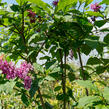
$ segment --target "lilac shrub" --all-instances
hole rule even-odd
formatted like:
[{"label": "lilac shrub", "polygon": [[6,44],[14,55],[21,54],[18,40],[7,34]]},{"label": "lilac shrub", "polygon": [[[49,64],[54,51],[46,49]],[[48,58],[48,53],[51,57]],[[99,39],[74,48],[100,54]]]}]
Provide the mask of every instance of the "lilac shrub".
[{"label": "lilac shrub", "polygon": [[22,62],[22,63],[19,68],[16,68],[15,64],[14,64],[11,62],[8,63],[5,59],[5,61],[1,60],[0,61],[0,70],[2,70],[2,74],[6,74],[6,78],[9,80],[9,79],[13,79],[17,77],[23,80],[24,80],[24,85],[25,89],[29,89],[31,86],[32,80],[30,76],[28,76],[29,71],[32,71],[33,70],[33,66],[29,63],[25,62],[27,61]]}]

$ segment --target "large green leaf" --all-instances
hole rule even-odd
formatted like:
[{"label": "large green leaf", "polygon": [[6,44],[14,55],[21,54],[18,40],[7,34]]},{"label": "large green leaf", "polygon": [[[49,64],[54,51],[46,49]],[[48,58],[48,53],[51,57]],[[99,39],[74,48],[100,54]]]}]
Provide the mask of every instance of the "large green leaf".
[{"label": "large green leaf", "polygon": [[96,106],[95,105],[95,109],[108,109],[108,107],[104,105],[100,104]]},{"label": "large green leaf", "polygon": [[81,48],[83,54],[84,52],[85,55],[89,55],[89,54],[91,51],[93,49],[86,44],[83,44]]},{"label": "large green leaf", "polygon": [[85,96],[79,99],[78,107],[80,108],[81,106],[81,108],[86,106],[87,105],[91,103],[96,102],[101,100],[100,97],[96,96]]},{"label": "large green leaf", "polygon": [[3,15],[7,12],[5,10],[1,9],[0,10],[0,15]]},{"label": "large green leaf", "polygon": [[73,73],[69,72],[68,75],[68,77],[70,81],[71,82],[75,80],[75,75]]},{"label": "large green leaf", "polygon": [[99,4],[105,4],[109,5],[109,0],[104,0]]},{"label": "large green leaf", "polygon": [[19,12],[20,10],[20,6],[18,5],[13,4],[10,8],[15,12],[19,11],[17,12]]},{"label": "large green leaf", "polygon": [[92,49],[96,49],[98,45],[98,41],[97,40],[85,39],[85,44],[92,48]]},{"label": "large green leaf", "polygon": [[99,21],[95,21],[94,24],[99,27],[101,27],[108,21],[104,20],[97,20]]},{"label": "large green leaf", "polygon": [[21,99],[26,106],[30,105],[29,104],[28,98],[26,94],[24,92],[21,96]]},{"label": "large green leaf", "polygon": [[7,82],[4,84],[0,84],[0,92],[3,91],[7,92],[8,93],[12,91],[14,87],[16,82],[12,80],[8,82]]},{"label": "large green leaf", "polygon": [[107,34],[104,38],[104,42],[108,44],[109,44],[109,34]]},{"label": "large green leaf", "polygon": [[67,6],[75,4],[74,5],[77,3],[77,0],[59,0],[58,7],[57,5],[56,12],[58,12],[60,10],[64,11],[67,7]]},{"label": "large green leaf", "polygon": [[92,65],[101,64],[102,63],[101,60],[96,57],[92,57],[88,59],[87,64]]},{"label": "large green leaf", "polygon": [[104,89],[103,96],[105,99],[109,101],[109,87],[105,87]]},{"label": "large green leaf", "polygon": [[96,69],[96,73],[99,74],[104,73],[106,69],[104,66],[97,66]]},{"label": "large green leaf", "polygon": [[28,1],[32,3],[38,5],[36,6],[40,7],[46,11],[50,12],[49,8],[47,7],[51,7],[49,5],[41,0],[26,0],[24,1]]},{"label": "large green leaf", "polygon": [[86,88],[92,89],[97,91],[97,87],[93,86],[95,85],[91,83],[93,82],[89,80],[77,80],[76,82],[81,86],[85,87]]},{"label": "large green leaf", "polygon": [[103,17],[104,17],[101,13],[97,12],[89,11],[84,12],[90,16]]}]

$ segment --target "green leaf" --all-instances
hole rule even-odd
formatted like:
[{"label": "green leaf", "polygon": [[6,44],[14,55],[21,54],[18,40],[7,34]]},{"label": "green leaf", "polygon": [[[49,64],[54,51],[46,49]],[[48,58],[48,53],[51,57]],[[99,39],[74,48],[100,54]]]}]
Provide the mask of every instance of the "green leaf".
[{"label": "green leaf", "polygon": [[105,20],[98,20],[94,22],[94,25],[98,26],[99,28],[103,26],[107,21]]},{"label": "green leaf", "polygon": [[25,86],[24,85],[24,84],[20,82],[16,82],[16,84],[15,85],[20,88]]},{"label": "green leaf", "polygon": [[107,109],[109,108],[104,105],[100,104],[96,106],[95,105],[95,109]]},{"label": "green leaf", "polygon": [[44,73],[44,68],[40,65],[36,63],[33,63],[33,64],[35,71],[37,71],[43,73]]},{"label": "green leaf", "polygon": [[49,81],[55,81],[55,79],[54,78],[50,76],[46,76],[45,79]]},{"label": "green leaf", "polygon": [[16,82],[12,80],[9,80],[11,81],[4,83],[6,84],[0,84],[0,92],[3,91],[8,92],[6,93],[10,93],[13,89],[15,85]]},{"label": "green leaf", "polygon": [[68,89],[67,93],[69,97],[71,97],[75,102],[75,99],[73,95],[73,90],[71,88],[67,87],[68,88],[67,91]]},{"label": "green leaf", "polygon": [[43,94],[42,96],[48,99],[52,99],[50,98],[52,97],[47,94]]},{"label": "green leaf", "polygon": [[109,59],[101,58],[101,60],[102,60],[104,65],[105,65],[109,64]]},{"label": "green leaf", "polygon": [[0,9],[0,15],[5,15],[6,13],[6,11],[2,9]]},{"label": "green leaf", "polygon": [[89,104],[94,102],[101,101],[100,97],[96,96],[85,96],[79,99],[78,107],[80,108],[84,107]]},{"label": "green leaf", "polygon": [[61,74],[57,73],[59,72],[55,72],[48,75],[50,76],[57,80],[61,80]]},{"label": "green leaf", "polygon": [[13,4],[10,8],[15,12],[19,11],[17,12],[19,12],[20,10],[20,6],[18,5]]},{"label": "green leaf", "polygon": [[46,3],[41,0],[24,0],[26,1],[33,2],[31,3],[38,5],[36,6],[40,7],[46,11],[50,13],[50,9],[47,7],[50,7],[50,5]]},{"label": "green leaf", "polygon": [[104,38],[104,42],[108,44],[109,44],[109,34],[107,34]]},{"label": "green leaf", "polygon": [[24,92],[21,97],[21,99],[26,106],[30,105],[29,104],[28,98],[26,94]]},{"label": "green leaf", "polygon": [[100,32],[109,32],[109,29],[107,28],[103,28],[105,29],[101,29]]},{"label": "green leaf", "polygon": [[99,74],[104,73],[106,69],[104,66],[97,66],[96,69],[96,73]]},{"label": "green leaf", "polygon": [[30,98],[34,97],[35,94],[38,89],[38,81],[36,77],[32,82],[31,88],[29,92],[30,96],[32,97]]},{"label": "green leaf", "polygon": [[99,42],[97,47],[96,48],[96,49],[99,54],[103,54],[103,49],[106,44],[103,43],[105,42]]},{"label": "green leaf", "polygon": [[64,94],[58,94],[56,97],[57,100],[64,100]]},{"label": "green leaf", "polygon": [[91,51],[92,50],[91,47],[90,48],[87,44],[83,44],[81,48],[83,54],[84,52],[85,55],[89,55],[89,54]]},{"label": "green leaf", "polygon": [[104,89],[103,96],[108,102],[109,100],[109,87],[105,87]]},{"label": "green leaf", "polygon": [[108,0],[104,0],[99,4],[104,4],[109,5],[109,1]]},{"label": "green leaf", "polygon": [[69,95],[59,94],[56,96],[57,101],[58,100],[64,100],[65,97],[66,100],[67,101],[69,97],[67,96]]},{"label": "green leaf", "polygon": [[66,0],[68,1],[64,0],[59,0],[58,7],[57,5],[56,12],[57,12],[61,10],[64,11],[67,7],[71,5],[71,6],[76,4],[77,2],[77,0]]},{"label": "green leaf", "polygon": [[92,48],[92,49],[96,49],[98,45],[98,41],[97,40],[85,39],[85,44]]},{"label": "green leaf", "polygon": [[77,80],[76,82],[81,86],[85,87],[86,88],[92,89],[96,91],[97,91],[97,87],[93,86],[95,85],[91,83],[93,82],[89,80]]},{"label": "green leaf", "polygon": [[60,86],[56,86],[58,87],[55,87],[54,91],[58,91],[63,87]]},{"label": "green leaf", "polygon": [[47,69],[48,69],[56,63],[56,60],[54,60],[46,62],[45,66],[46,68]]},{"label": "green leaf", "polygon": [[53,106],[47,102],[45,103],[46,109],[53,109]]},{"label": "green leaf", "polygon": [[86,11],[85,13],[90,16],[103,17],[104,17],[101,13],[97,12],[90,11]]},{"label": "green leaf", "polygon": [[101,60],[96,57],[92,57],[88,59],[87,64],[92,65],[101,64],[103,62]]},{"label": "green leaf", "polygon": [[68,77],[70,81],[71,82],[75,80],[75,75],[72,73],[68,73]]}]

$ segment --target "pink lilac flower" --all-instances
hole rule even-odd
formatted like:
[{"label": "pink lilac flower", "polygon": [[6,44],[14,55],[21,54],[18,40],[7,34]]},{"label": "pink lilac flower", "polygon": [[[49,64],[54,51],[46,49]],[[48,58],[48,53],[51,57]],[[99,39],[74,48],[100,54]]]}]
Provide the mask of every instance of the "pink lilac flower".
[{"label": "pink lilac flower", "polygon": [[31,10],[26,10],[29,12],[28,16],[33,18],[37,15]]},{"label": "pink lilac flower", "polygon": [[20,68],[17,68],[17,76],[22,79],[26,77],[29,71],[33,70],[33,68],[31,64],[26,62],[25,60],[20,66]]},{"label": "pink lilac flower", "polygon": [[27,90],[31,88],[32,79],[28,76],[27,75],[24,79],[24,86],[26,90],[27,88]]},{"label": "pink lilac flower", "polygon": [[55,6],[57,6],[59,1],[60,0],[55,0],[55,2],[54,0],[52,4]]},{"label": "pink lilac flower", "polygon": [[36,19],[35,20],[36,14],[37,13],[35,13],[31,10],[26,10],[30,13],[28,15],[30,18],[30,23],[35,23]]},{"label": "pink lilac flower", "polygon": [[0,60],[0,69],[1,69],[3,74],[6,74],[6,78],[9,79],[14,79],[16,76],[16,71],[15,66],[12,62],[8,63],[7,61]]},{"label": "pink lilac flower", "polygon": [[96,12],[100,11],[101,6],[97,3],[93,4],[91,4],[91,9],[95,11]]},{"label": "pink lilac flower", "polygon": [[0,70],[2,70],[2,74],[5,74],[7,79],[10,80],[8,79],[13,79],[17,77],[18,77],[23,80],[24,80],[24,87],[27,89],[29,89],[31,86],[32,79],[28,76],[27,76],[29,72],[29,71],[33,70],[33,66],[29,63],[28,63],[25,61],[21,64],[19,68],[16,68],[14,64],[11,62],[8,63],[7,61],[0,60]]}]

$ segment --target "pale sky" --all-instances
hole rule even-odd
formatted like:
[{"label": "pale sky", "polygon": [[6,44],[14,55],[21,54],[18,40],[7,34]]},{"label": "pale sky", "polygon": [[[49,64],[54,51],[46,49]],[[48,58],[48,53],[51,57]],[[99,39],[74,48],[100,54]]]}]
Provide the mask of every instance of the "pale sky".
[{"label": "pale sky", "polygon": [[[2,0],[2,2],[13,3],[15,3],[15,0]],[[51,4],[53,0],[42,0],[45,2]],[[101,2],[103,0],[94,0],[94,4],[96,2]]]}]

